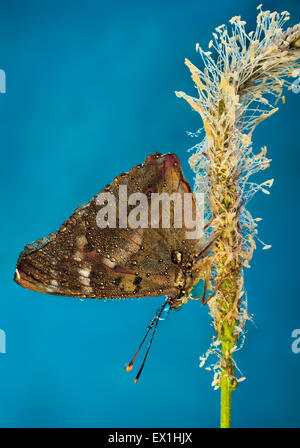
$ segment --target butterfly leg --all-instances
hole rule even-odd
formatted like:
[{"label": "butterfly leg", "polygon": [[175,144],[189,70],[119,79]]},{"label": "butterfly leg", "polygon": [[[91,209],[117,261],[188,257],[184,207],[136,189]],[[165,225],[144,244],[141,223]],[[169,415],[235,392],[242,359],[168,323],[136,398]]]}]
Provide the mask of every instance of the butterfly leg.
[{"label": "butterfly leg", "polygon": [[208,278],[205,278],[204,281],[204,290],[202,296],[198,297],[191,297],[188,299],[192,300],[196,300],[195,301],[201,300],[202,304],[204,304],[206,297],[208,286]]},{"label": "butterfly leg", "polygon": [[238,268],[232,270],[229,274],[225,275],[216,286],[209,296],[208,297],[208,298],[203,301],[202,302],[203,305],[207,304],[208,302],[215,294],[226,280],[232,275],[233,275],[238,272],[241,268],[241,266],[236,267]]},{"label": "butterfly leg", "polygon": [[204,227],[204,230],[206,230],[211,227],[215,217],[213,214],[212,216],[208,222]]}]

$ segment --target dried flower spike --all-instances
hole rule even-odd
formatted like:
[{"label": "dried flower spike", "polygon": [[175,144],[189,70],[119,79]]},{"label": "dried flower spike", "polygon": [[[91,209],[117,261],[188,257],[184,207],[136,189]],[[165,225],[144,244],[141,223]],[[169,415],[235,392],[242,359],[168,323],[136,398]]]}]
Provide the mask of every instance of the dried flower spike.
[{"label": "dried flower spike", "polygon": [[[258,218],[254,219],[246,208],[249,201],[258,190],[268,195],[273,180],[258,184],[250,180],[254,174],[269,167],[271,161],[267,156],[266,146],[256,155],[252,149],[252,137],[256,126],[278,110],[277,103],[281,97],[284,103],[283,88],[292,86],[287,78],[295,76],[295,71],[299,71],[300,45],[300,24],[283,30],[285,23],[289,18],[289,13],[285,11],[281,13],[264,11],[259,4],[256,29],[247,33],[245,29],[246,22],[238,15],[229,20],[231,27],[223,25],[217,27],[209,46],[210,52],[204,52],[198,43],[196,49],[205,65],[202,71],[186,58],[185,63],[189,69],[199,96],[195,98],[182,92],[176,92],[177,96],[186,100],[194,110],[200,114],[203,123],[205,134],[203,140],[192,148],[194,152],[188,161],[195,174],[195,191],[204,193],[206,198],[206,216],[209,221],[213,216],[213,225],[207,231],[219,235],[212,259],[210,284],[212,293],[208,303],[219,343],[212,346],[201,360],[203,366],[209,354],[217,352],[218,360],[214,369],[213,387],[221,387],[221,426],[230,427],[230,414],[231,392],[243,378],[237,379],[232,354],[238,342],[243,339],[243,328],[246,321],[250,319],[244,292],[243,267],[248,267],[256,246]],[[272,247],[263,243],[263,250]],[[191,135],[198,137],[200,130]]]}]

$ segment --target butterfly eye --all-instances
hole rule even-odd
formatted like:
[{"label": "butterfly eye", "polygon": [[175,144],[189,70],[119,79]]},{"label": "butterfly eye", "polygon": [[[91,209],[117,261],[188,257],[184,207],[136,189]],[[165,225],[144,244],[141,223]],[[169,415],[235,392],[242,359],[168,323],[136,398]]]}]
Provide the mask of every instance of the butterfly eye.
[{"label": "butterfly eye", "polygon": [[180,251],[176,250],[173,250],[171,254],[171,258],[174,264],[181,264],[182,260],[182,253]]}]

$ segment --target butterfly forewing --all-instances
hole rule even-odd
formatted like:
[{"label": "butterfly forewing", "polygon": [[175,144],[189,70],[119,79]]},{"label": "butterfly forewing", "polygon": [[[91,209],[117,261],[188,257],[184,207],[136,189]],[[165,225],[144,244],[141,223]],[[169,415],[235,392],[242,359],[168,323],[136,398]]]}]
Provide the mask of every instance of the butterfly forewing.
[{"label": "butterfly forewing", "polygon": [[[187,240],[184,220],[181,228],[174,228],[174,210],[171,206],[170,227],[165,229],[162,225],[162,218],[160,212],[156,229],[150,226],[151,218],[150,198],[152,193],[182,194],[191,192],[190,186],[184,178],[178,158],[175,154],[160,155],[156,154],[147,157],[145,163],[131,169],[128,173],[124,173],[114,179],[113,183],[101,191],[113,194],[116,199],[116,228],[98,228],[97,215],[101,208],[97,195],[88,203],[76,209],[72,216],[54,233],[25,247],[18,260],[15,279],[23,287],[45,293],[75,297],[100,298],[122,298],[167,295],[176,295],[182,272],[177,256],[194,258],[201,250],[201,240]],[[128,225],[124,228],[120,228],[119,210],[123,205],[119,199],[120,186],[126,186],[128,198],[132,193],[144,193],[149,200],[148,215],[149,228],[132,228]],[[133,207],[129,205],[126,217],[131,211]],[[195,203],[192,204],[195,212]]]}]

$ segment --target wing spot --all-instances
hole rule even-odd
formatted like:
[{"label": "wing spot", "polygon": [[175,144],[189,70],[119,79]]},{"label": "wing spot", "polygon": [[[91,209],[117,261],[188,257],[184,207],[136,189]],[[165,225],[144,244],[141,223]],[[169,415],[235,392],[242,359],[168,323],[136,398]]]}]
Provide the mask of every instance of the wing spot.
[{"label": "wing spot", "polygon": [[47,290],[45,291],[52,292],[58,288],[54,285],[50,285],[44,289]]},{"label": "wing spot", "polygon": [[116,278],[113,282],[116,286],[119,286],[122,280],[122,277],[120,276]]},{"label": "wing spot", "polygon": [[78,269],[79,274],[84,277],[88,278],[90,276],[91,270],[87,268],[88,269]]},{"label": "wing spot", "polygon": [[80,261],[78,262],[82,261],[82,255],[80,251],[76,251],[76,252],[73,257],[73,259],[76,261]]},{"label": "wing spot", "polygon": [[80,276],[79,279],[80,283],[85,286],[89,286],[90,284],[90,279],[86,277]]},{"label": "wing spot", "polygon": [[83,248],[88,242],[85,235],[80,235],[82,236],[77,237],[76,241],[78,249],[79,248]]},{"label": "wing spot", "polygon": [[102,263],[106,265],[108,267],[112,269],[117,265],[115,264],[117,263],[113,262],[107,258],[102,257],[104,258],[102,258]]},{"label": "wing spot", "polygon": [[142,281],[142,277],[138,276],[137,276],[133,282],[134,285],[136,286],[140,285],[140,284]]}]

